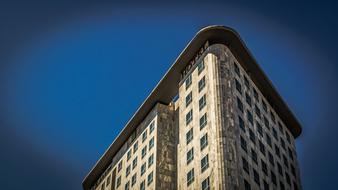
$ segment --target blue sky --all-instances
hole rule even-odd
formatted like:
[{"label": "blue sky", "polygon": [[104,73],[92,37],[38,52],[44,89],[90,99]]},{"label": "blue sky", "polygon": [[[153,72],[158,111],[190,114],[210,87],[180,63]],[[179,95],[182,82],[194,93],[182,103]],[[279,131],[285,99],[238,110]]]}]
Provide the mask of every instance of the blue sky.
[{"label": "blue sky", "polygon": [[337,33],[338,25],[335,11],[338,4],[330,3],[288,3],[278,4],[266,3],[258,4],[241,1],[231,2],[159,3],[148,1],[142,4],[128,3],[51,3],[2,3],[0,7],[0,71],[0,124],[1,176],[0,181],[4,189],[47,189],[81,189],[82,179],[109,145],[186,45],[200,28],[213,24],[230,26],[237,30],[260,65],[303,125],[303,133],[297,140],[297,147],[304,189],[332,189],[338,186],[338,173],[337,120],[337,70]]}]

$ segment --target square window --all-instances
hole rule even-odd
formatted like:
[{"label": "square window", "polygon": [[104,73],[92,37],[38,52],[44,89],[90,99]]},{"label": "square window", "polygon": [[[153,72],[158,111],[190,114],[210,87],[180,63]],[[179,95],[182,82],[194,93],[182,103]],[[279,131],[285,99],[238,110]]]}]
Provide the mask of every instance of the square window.
[{"label": "square window", "polygon": [[258,184],[256,185],[260,186],[260,180],[258,172],[254,169],[253,168],[254,181]]},{"label": "square window", "polygon": [[246,94],[246,100],[247,104],[251,107],[252,106],[252,102],[251,98],[247,92]]},{"label": "square window", "polygon": [[241,136],[240,139],[242,149],[246,152],[247,152],[247,144],[244,138]]},{"label": "square window", "polygon": [[133,170],[137,165],[137,157],[133,160],[132,166]]},{"label": "square window", "polygon": [[243,106],[242,102],[238,96],[237,98],[237,107],[243,114]]},{"label": "square window", "polygon": [[150,125],[149,129],[150,127],[149,131],[150,130],[149,134],[150,133],[154,130],[155,126],[155,123],[153,121]]},{"label": "square window", "polygon": [[141,176],[145,173],[146,169],[146,163],[144,163],[141,167]]},{"label": "square window", "polygon": [[145,190],[145,181],[142,181],[140,185],[140,190]]},{"label": "square window", "polygon": [[142,135],[142,143],[146,140],[147,136],[147,130],[145,130]]},{"label": "square window", "polygon": [[247,119],[249,122],[250,123],[253,125],[253,118],[252,114],[248,109],[247,111]]},{"label": "square window", "polygon": [[125,185],[125,190],[129,190],[130,188],[130,182],[128,181]]},{"label": "square window", "polygon": [[145,146],[142,150],[141,152],[142,156],[142,158],[144,158],[147,152],[147,146]]},{"label": "square window", "polygon": [[248,174],[250,175],[249,169],[249,165],[247,160],[243,157],[242,158],[243,170]]},{"label": "square window", "polygon": [[152,137],[149,142],[149,150],[151,150],[154,146],[154,137]]},{"label": "square window", "polygon": [[239,125],[240,129],[244,132],[245,132],[245,125],[243,119],[239,116],[238,115]]},{"label": "square window", "polygon": [[249,132],[250,140],[254,143],[252,144],[256,144],[256,137],[253,131],[249,128]]},{"label": "square window", "polygon": [[205,66],[204,67],[204,63],[202,60],[198,65],[198,75],[204,70]]},{"label": "square window", "polygon": [[133,187],[136,182],[137,175],[135,173],[132,177],[132,185]]},{"label": "square window", "polygon": [[152,154],[148,159],[148,168],[153,164],[154,160],[154,154]]},{"label": "square window", "polygon": [[251,155],[252,159],[256,165],[257,163],[258,165],[257,154],[252,148],[251,151]]},{"label": "square window", "polygon": [[152,183],[153,179],[153,172],[151,172],[148,176],[147,181],[148,179],[148,186]]}]

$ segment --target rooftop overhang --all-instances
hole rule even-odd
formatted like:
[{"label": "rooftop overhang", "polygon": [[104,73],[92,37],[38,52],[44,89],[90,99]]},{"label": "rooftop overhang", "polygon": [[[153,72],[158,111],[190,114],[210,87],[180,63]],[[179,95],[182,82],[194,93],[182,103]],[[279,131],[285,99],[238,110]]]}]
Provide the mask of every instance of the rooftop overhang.
[{"label": "rooftop overhang", "polygon": [[203,45],[208,41],[209,45],[216,44],[223,44],[227,46],[242,66],[250,75],[253,81],[263,94],[289,129],[295,138],[301,134],[302,129],[300,124],[276,90],[270,81],[259,66],[254,58],[236,31],[231,28],[222,26],[209,26],[200,30],[181,53],[167,72],[150,94],[134,114],[120,133],[98,161],[83,181],[83,187],[85,190],[89,190],[111,162],[113,157],[124,143],[133,131],[142,121],[157,102],[168,104],[172,101],[173,97],[178,93],[181,71],[188,65],[190,60],[193,59]]}]

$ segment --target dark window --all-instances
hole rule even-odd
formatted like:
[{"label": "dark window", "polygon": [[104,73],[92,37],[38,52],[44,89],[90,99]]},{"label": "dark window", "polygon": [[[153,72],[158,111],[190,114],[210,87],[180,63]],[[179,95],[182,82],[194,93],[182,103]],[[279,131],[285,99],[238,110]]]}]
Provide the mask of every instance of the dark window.
[{"label": "dark window", "polygon": [[283,149],[286,150],[286,148],[285,141],[281,138],[283,137],[280,138],[281,144]]},{"label": "dark window", "polygon": [[258,172],[254,169],[253,170],[254,180],[259,186],[260,184],[260,180]]},{"label": "dark window", "polygon": [[189,164],[194,158],[194,150],[192,147],[187,153],[187,164]]},{"label": "dark window", "polygon": [[189,106],[192,101],[192,92],[190,92],[186,97],[186,107]]},{"label": "dark window", "polygon": [[267,106],[264,100],[262,100],[262,103],[263,109],[266,113],[267,111]]},{"label": "dark window", "polygon": [[249,182],[248,181],[244,179],[244,184],[245,190],[251,190],[251,186]]},{"label": "dark window", "polygon": [[237,64],[235,62],[234,65],[234,69],[237,75],[240,76],[240,70]]},{"label": "dark window", "polygon": [[269,152],[268,153],[269,161],[272,166],[274,166],[275,162],[274,164],[274,159],[273,155]]},{"label": "dark window", "polygon": [[249,122],[253,125],[253,118],[252,114],[248,109],[247,112],[247,118]]},{"label": "dark window", "polygon": [[242,158],[242,162],[244,171],[245,171],[250,175],[249,169],[249,165],[247,160],[243,157]]},{"label": "dark window", "polygon": [[244,75],[244,81],[245,85],[249,90],[250,88],[250,86],[248,78],[245,76]]},{"label": "dark window", "polygon": [[193,117],[193,113],[192,108],[186,115],[186,125],[187,125],[192,121]]},{"label": "dark window", "polygon": [[205,107],[206,103],[206,95],[203,95],[199,100],[199,110],[201,110]]},{"label": "dark window", "polygon": [[258,164],[257,155],[257,154],[252,148],[251,151],[251,155],[252,159],[254,162],[254,163]]},{"label": "dark window", "polygon": [[242,93],[242,89],[241,85],[237,79],[235,79],[235,85],[237,90],[241,95]]},{"label": "dark window", "polygon": [[285,190],[285,187],[282,181],[280,181],[280,188],[281,190]]},{"label": "dark window", "polygon": [[272,143],[271,138],[266,132],[266,138],[267,144],[271,147],[272,147]]},{"label": "dark window", "polygon": [[274,122],[272,123],[276,123],[275,118],[275,116],[273,112],[271,111],[270,110],[271,120]]},{"label": "dark window", "polygon": [[263,130],[261,125],[257,122],[256,121],[257,130],[260,135],[263,136]]},{"label": "dark window", "polygon": [[249,133],[250,139],[255,145],[256,143],[256,138],[254,133],[249,127]]},{"label": "dark window", "polygon": [[242,102],[239,98],[238,96],[237,98],[237,106],[239,110],[243,113],[243,106]]},{"label": "dark window", "polygon": [[295,168],[291,163],[291,172],[296,178],[296,173]]},{"label": "dark window", "polygon": [[192,79],[190,74],[186,79],[185,82],[186,90],[191,86],[192,82]]},{"label": "dark window", "polygon": [[205,78],[204,75],[198,83],[198,89],[200,93],[204,88],[205,86]]},{"label": "dark window", "polygon": [[298,190],[298,186],[296,182],[294,180],[293,183],[294,189],[293,187],[294,190]]},{"label": "dark window", "polygon": [[246,101],[250,107],[252,106],[252,102],[251,98],[247,92],[246,95]]},{"label": "dark window", "polygon": [[267,171],[268,173],[267,168],[267,164],[262,160],[261,159],[261,164],[262,170],[265,175],[269,175],[268,174]]},{"label": "dark window", "polygon": [[289,142],[290,145],[291,143],[291,141],[290,136],[288,132],[285,133],[288,143]]},{"label": "dark window", "polygon": [[254,98],[255,98],[258,103],[259,101],[259,99],[257,91],[253,88],[253,90]]},{"label": "dark window", "polygon": [[193,137],[193,128],[191,128],[186,134],[186,144],[188,144],[192,141]]},{"label": "dark window", "polygon": [[271,180],[274,185],[277,185],[277,182],[275,173],[271,170]]},{"label": "dark window", "polygon": [[279,174],[282,176],[283,176],[283,170],[281,165],[277,162],[277,166]]},{"label": "dark window", "polygon": [[279,147],[275,144],[275,151],[276,155],[280,158],[281,156]]},{"label": "dark window", "polygon": [[270,129],[269,124],[269,123],[268,119],[264,116],[264,123],[266,128],[269,129]]},{"label": "dark window", "polygon": [[288,153],[291,160],[295,160],[293,158],[293,154],[291,149],[289,147],[288,149]]},{"label": "dark window", "polygon": [[200,123],[200,130],[202,130],[207,124],[207,114],[206,113],[201,117],[199,123],[200,121],[199,125]]},{"label": "dark window", "polygon": [[189,186],[194,180],[194,169],[191,169],[187,174],[187,186]]},{"label": "dark window", "polygon": [[209,190],[210,188],[210,181],[208,176],[206,179],[202,181],[202,190]]},{"label": "dark window", "polygon": [[244,138],[242,137],[240,137],[241,146],[244,151],[247,152],[247,144]]},{"label": "dark window", "polygon": [[265,190],[269,190],[269,184],[264,180],[263,179],[264,189]]},{"label": "dark window", "polygon": [[202,158],[201,163],[201,172],[204,172],[207,168],[208,170],[209,164],[209,163],[208,154]]},{"label": "dark window", "polygon": [[258,117],[261,118],[261,112],[258,106],[256,104],[255,107],[255,112]]},{"label": "dark window", "polygon": [[265,156],[265,146],[264,145],[260,140],[259,143],[260,152]]},{"label": "dark window", "polygon": [[244,133],[245,131],[245,127],[243,119],[239,116],[238,115],[239,124],[239,128],[240,126],[241,130],[243,130]]},{"label": "dark window", "polygon": [[276,132],[275,128],[272,128],[273,137],[277,140],[278,140],[278,139],[277,130]]},{"label": "dark window", "polygon": [[200,140],[200,149],[203,150],[208,144],[208,138],[206,133]]},{"label": "dark window", "polygon": [[204,70],[205,66],[204,67],[204,63],[202,60],[198,65],[198,75]]},{"label": "dark window", "polygon": [[288,173],[286,171],[285,174],[286,181],[290,186],[291,184],[290,177]]}]

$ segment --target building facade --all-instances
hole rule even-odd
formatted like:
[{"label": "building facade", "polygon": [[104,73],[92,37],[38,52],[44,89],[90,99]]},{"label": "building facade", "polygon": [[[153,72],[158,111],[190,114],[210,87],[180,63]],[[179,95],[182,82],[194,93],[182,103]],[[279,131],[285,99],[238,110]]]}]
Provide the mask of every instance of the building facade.
[{"label": "building facade", "polygon": [[214,189],[241,189],[245,190],[254,189],[302,189],[294,139],[301,134],[301,127],[297,120],[272,85],[253,58],[236,32],[229,28],[220,26],[212,26],[202,29],[188,45],[153,91],[83,181],[84,190],[147,189],[199,189],[203,190]]}]

